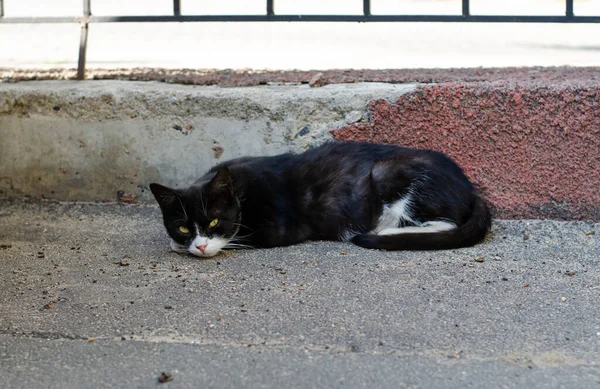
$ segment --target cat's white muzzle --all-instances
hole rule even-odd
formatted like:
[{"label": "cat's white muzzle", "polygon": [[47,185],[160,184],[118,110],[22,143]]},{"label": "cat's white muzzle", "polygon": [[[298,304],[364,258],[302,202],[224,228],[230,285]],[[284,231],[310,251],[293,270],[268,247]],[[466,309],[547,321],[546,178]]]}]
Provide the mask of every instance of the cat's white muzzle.
[{"label": "cat's white muzzle", "polygon": [[196,256],[207,258],[215,256],[227,245],[228,241],[221,238],[209,238],[201,236],[196,236],[189,246],[185,246],[178,243],[173,240],[170,243],[170,248],[174,251],[180,253],[184,253],[188,252]]},{"label": "cat's white muzzle", "polygon": [[218,237],[210,238],[204,236],[198,235],[191,243],[188,249],[188,251],[194,255],[202,257],[211,257],[217,254],[227,245],[228,241]]}]

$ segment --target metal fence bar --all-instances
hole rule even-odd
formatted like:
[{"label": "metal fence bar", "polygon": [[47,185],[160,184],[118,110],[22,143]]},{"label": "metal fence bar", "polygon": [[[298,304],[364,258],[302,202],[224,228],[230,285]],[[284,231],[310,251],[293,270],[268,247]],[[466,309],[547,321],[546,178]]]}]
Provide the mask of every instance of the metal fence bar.
[{"label": "metal fence bar", "polygon": [[272,16],[275,14],[274,11],[274,0],[267,0],[266,2],[266,6],[267,16]]},{"label": "metal fence bar", "polygon": [[85,78],[86,58],[87,45],[88,29],[88,23],[83,23],[81,27],[79,50],[78,64],[77,73],[77,77],[76,75],[77,80],[82,80]]},{"label": "metal fence bar", "polygon": [[180,16],[181,14],[180,0],[173,0],[173,12],[174,16]]},{"label": "metal fence bar", "polygon": [[0,0],[0,18],[4,16],[3,0]]},{"label": "metal fence bar", "polygon": [[462,16],[464,17],[468,17],[470,14],[470,7],[469,0],[462,0]]},{"label": "metal fence bar", "polygon": [[91,14],[91,0],[83,0],[83,15],[87,17],[89,17]]},{"label": "metal fence bar", "polygon": [[569,18],[573,18],[574,16],[574,11],[573,0],[566,0],[566,17]]},{"label": "metal fence bar", "polygon": [[369,16],[371,15],[371,11],[370,0],[364,0],[363,3],[363,15],[365,16]]},{"label": "metal fence bar", "polygon": [[81,18],[81,27],[79,49],[77,76],[76,75],[77,80],[83,80],[85,77],[86,60],[87,44],[88,32],[89,28],[89,24],[88,20],[91,15],[91,0],[83,0],[83,18]]},{"label": "metal fence bar", "polygon": [[150,16],[90,16],[89,18],[75,17],[6,17],[0,18],[0,23],[79,23],[86,19],[89,23],[105,23],[126,22],[130,23],[141,22],[461,22],[484,23],[600,23],[600,16],[534,16],[522,15],[518,16],[500,15],[470,15],[466,17],[459,15],[269,15],[192,15],[170,16]]}]

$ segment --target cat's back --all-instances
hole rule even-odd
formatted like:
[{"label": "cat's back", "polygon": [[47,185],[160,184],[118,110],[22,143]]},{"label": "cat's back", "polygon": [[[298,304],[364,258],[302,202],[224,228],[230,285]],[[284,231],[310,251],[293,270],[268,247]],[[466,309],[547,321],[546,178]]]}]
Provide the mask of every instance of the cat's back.
[{"label": "cat's back", "polygon": [[228,167],[230,170],[247,169],[258,171],[265,170],[265,171],[272,170],[278,170],[287,167],[292,162],[294,155],[290,153],[285,153],[273,156],[255,156],[241,157],[226,161],[215,166],[208,173],[213,173],[217,171],[222,167]]},{"label": "cat's back", "polygon": [[206,175],[213,176],[221,167],[225,166],[234,171],[236,170],[263,176],[281,176],[282,179],[289,175],[296,176],[321,176],[326,173],[334,175],[338,173],[366,171],[371,169],[375,162],[393,159],[400,163],[410,164],[415,163],[441,166],[454,165],[447,156],[437,151],[407,148],[395,145],[360,142],[342,142],[332,141],[298,154],[289,152],[272,156],[251,156],[238,158],[226,161],[215,166]]},{"label": "cat's back", "polygon": [[334,175],[340,173],[359,173],[359,171],[369,171],[375,162],[388,159],[392,157],[410,153],[411,149],[406,149],[398,146],[360,142],[331,142],[309,150],[299,155],[294,168],[303,170],[307,173],[315,173],[320,172]]},{"label": "cat's back", "polygon": [[315,167],[319,166],[326,169],[343,170],[354,170],[359,167],[367,166],[372,167],[375,163],[388,160],[398,165],[408,167],[417,167],[431,169],[438,169],[453,174],[462,174],[462,169],[449,157],[443,153],[435,150],[409,148],[395,145],[359,142],[330,142],[316,148],[308,150],[300,156],[300,162],[304,165]]},{"label": "cat's back", "polygon": [[318,159],[325,158],[332,159],[342,157],[347,157],[359,160],[377,160],[384,159],[392,155],[406,151],[411,150],[394,145],[381,144],[362,142],[329,142],[317,147],[308,150],[302,155],[307,159]]}]

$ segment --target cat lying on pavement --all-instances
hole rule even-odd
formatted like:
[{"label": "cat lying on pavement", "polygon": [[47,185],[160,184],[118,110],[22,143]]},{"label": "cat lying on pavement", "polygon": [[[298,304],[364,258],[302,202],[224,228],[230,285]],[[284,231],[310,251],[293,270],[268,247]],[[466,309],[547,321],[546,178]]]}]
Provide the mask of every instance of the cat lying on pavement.
[{"label": "cat lying on pavement", "polygon": [[475,245],[484,238],[491,225],[491,216],[487,206],[458,165],[442,153],[380,144],[331,142],[299,154],[288,153],[269,157],[247,157],[231,160],[217,165],[187,189],[173,189],[154,183],[149,186],[161,208],[165,227],[171,239],[171,249],[180,252],[187,252],[202,257],[211,257],[227,248],[263,248],[292,245],[309,240],[329,240],[348,241],[365,248],[392,250],[430,250],[451,249]]}]

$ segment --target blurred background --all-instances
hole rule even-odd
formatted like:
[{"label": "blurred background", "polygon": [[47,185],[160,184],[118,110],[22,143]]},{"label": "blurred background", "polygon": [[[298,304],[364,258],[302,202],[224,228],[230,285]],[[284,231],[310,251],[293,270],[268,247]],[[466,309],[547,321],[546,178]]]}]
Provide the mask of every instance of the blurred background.
[{"label": "blurred background", "polygon": [[[92,23],[89,30],[87,60],[87,68],[123,68],[144,67],[226,69],[355,69],[543,66],[600,66],[600,26],[593,24],[421,23],[238,23],[201,23]],[[0,67],[31,68],[74,68],[77,64],[80,26],[75,24],[0,24]],[[471,15],[565,15],[565,0],[471,0]],[[461,14],[461,0],[372,0],[372,14]],[[82,0],[4,0],[4,16],[68,16],[82,14]],[[362,14],[362,0],[275,0],[275,14]],[[92,15],[172,15],[172,0],[92,0]],[[182,14],[265,14],[265,0],[182,0]],[[600,15],[600,0],[574,0],[575,15]]]}]

